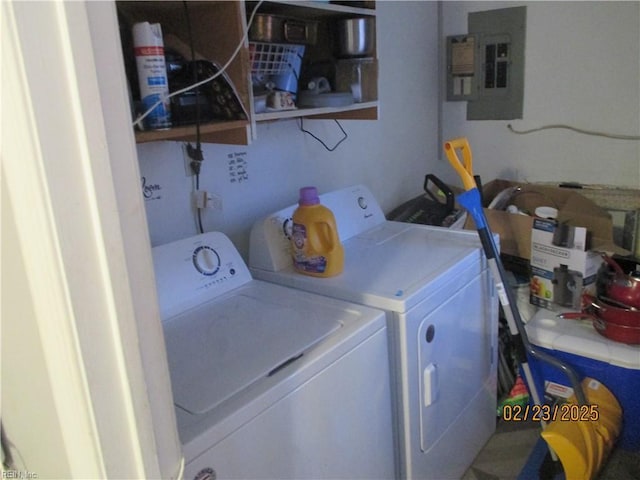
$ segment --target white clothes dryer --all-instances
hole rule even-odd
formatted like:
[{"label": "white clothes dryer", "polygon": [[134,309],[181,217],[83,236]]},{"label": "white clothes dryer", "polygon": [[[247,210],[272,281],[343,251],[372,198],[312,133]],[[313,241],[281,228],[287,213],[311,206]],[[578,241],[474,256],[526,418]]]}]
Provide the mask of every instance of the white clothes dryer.
[{"label": "white clothes dryer", "polygon": [[394,475],[394,452],[387,333],[384,312],[252,279],[248,269],[230,240],[221,233],[213,232],[155,247],[153,257],[178,428],[186,464],[184,479],[284,479],[389,478]]},{"label": "white clothes dryer", "polygon": [[345,265],[342,274],[328,278],[306,276],[295,271],[292,264],[288,236],[294,204],[256,222],[251,231],[249,266],[254,277],[303,290],[386,310],[391,341],[392,375],[397,443],[397,474],[400,478],[423,479],[460,478],[495,430],[496,410],[498,301],[482,249],[475,232],[388,221],[370,191],[362,184],[322,195],[321,203],[333,211],[345,252]]}]

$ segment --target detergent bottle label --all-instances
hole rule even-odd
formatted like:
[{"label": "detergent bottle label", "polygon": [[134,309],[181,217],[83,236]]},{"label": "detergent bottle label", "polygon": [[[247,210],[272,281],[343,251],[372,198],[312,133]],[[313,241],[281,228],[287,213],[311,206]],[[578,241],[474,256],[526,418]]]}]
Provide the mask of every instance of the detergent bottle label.
[{"label": "detergent bottle label", "polygon": [[307,228],[304,224],[294,223],[292,229],[293,253],[293,259],[295,268],[300,271],[309,273],[322,274],[326,271],[327,265],[327,257],[314,251],[309,244]]}]

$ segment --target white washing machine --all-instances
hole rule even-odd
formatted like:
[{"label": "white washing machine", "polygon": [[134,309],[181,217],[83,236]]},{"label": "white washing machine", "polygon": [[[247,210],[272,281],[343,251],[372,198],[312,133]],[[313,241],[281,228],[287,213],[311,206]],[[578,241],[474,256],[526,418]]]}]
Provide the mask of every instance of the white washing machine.
[{"label": "white washing machine", "polygon": [[253,279],[238,252],[226,236],[216,231],[153,248],[153,256],[178,427],[186,462],[185,479],[286,479],[389,478],[394,475],[394,453],[387,331],[384,312],[378,310],[320,296]]},{"label": "white washing machine", "polygon": [[250,268],[254,277],[299,289],[386,310],[391,341],[395,420],[398,450],[397,475],[401,478],[424,479],[460,478],[495,430],[496,408],[498,302],[478,237],[474,232],[387,221],[372,194],[363,186],[355,186],[321,195],[321,203],[331,209],[336,217],[340,238],[345,248],[345,268],[340,275],[328,278],[311,277],[297,273],[292,266],[288,237],[294,204],[257,222],[252,228],[250,246]]}]

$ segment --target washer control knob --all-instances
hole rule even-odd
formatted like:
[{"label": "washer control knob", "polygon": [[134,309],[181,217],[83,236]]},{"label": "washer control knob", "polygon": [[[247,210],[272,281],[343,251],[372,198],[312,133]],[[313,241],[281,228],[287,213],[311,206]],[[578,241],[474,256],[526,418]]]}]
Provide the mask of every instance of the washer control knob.
[{"label": "washer control knob", "polygon": [[201,246],[194,250],[192,258],[195,267],[202,275],[211,276],[216,274],[220,268],[220,258],[217,252],[212,247],[204,245],[206,246]]},{"label": "washer control knob", "polygon": [[365,209],[369,206],[368,205],[366,200],[364,197],[360,196],[359,198],[358,196],[357,202],[360,208],[364,210]]}]

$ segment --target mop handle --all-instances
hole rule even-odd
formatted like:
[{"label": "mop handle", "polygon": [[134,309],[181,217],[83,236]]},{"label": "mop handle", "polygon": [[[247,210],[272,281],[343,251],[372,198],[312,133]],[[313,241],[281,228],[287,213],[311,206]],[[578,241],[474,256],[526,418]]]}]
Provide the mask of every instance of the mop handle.
[{"label": "mop handle", "polygon": [[[526,352],[530,347],[519,312],[515,305],[516,301],[511,290],[505,286],[505,280],[506,274],[499,257],[499,252],[482,208],[480,193],[477,188],[472,169],[472,152],[468,141],[464,136],[444,142],[444,150],[449,161],[461,178],[466,191],[458,196],[458,203],[468,211],[475,223],[481,243],[493,275],[499,299],[505,314],[511,335],[517,348],[518,360],[526,363]],[[458,157],[456,150],[461,150],[463,161]]]},{"label": "mop handle", "polygon": [[[466,191],[458,196],[458,202],[467,210],[474,220],[495,284],[499,300],[506,318],[517,359],[522,369],[534,403],[540,405],[542,400],[536,387],[527,359],[527,351],[530,347],[523,324],[518,311],[513,294],[509,288],[505,286],[505,272],[499,257],[499,253],[482,208],[479,192],[476,185],[472,169],[472,155],[468,140],[463,137],[444,142],[444,149],[449,161],[461,178]],[[455,149],[462,150],[463,162],[459,158]]]},{"label": "mop handle", "polygon": [[[527,360],[526,355],[528,344],[522,321],[515,305],[515,300],[511,291],[505,285],[504,279],[506,275],[499,258],[499,253],[488,224],[481,204],[480,195],[475,182],[472,169],[472,154],[467,138],[459,137],[444,143],[444,150],[450,162],[461,178],[466,191],[458,196],[458,203],[466,209],[473,219],[490,268],[493,275],[499,299],[504,311],[512,338],[516,347],[516,354],[520,363],[526,364]],[[456,150],[461,150],[463,161],[458,156]],[[538,397],[537,392],[532,392],[534,397]],[[531,378],[527,378],[528,383],[532,383]]]},{"label": "mop handle", "polygon": [[[476,183],[473,175],[472,166],[472,154],[468,140],[464,137],[460,137],[448,141],[444,143],[444,149],[449,161],[460,177],[466,190],[470,190],[476,187]],[[457,148],[461,151],[463,160],[461,161],[456,152]]]},{"label": "mop handle", "polygon": [[[528,363],[527,352],[539,359],[563,371],[571,383],[580,405],[586,404],[586,399],[576,371],[566,364],[535,348],[529,343],[525,328],[516,304],[515,296],[504,280],[506,276],[498,251],[482,207],[480,193],[477,188],[472,169],[472,155],[468,140],[463,137],[444,142],[444,150],[450,162],[461,178],[466,191],[458,196],[458,203],[467,210],[473,219],[491,271],[493,276],[498,295],[516,351],[516,356],[523,369],[534,403],[539,404],[542,400],[538,392]],[[461,150],[463,157],[463,162],[459,158],[455,149]]]}]

